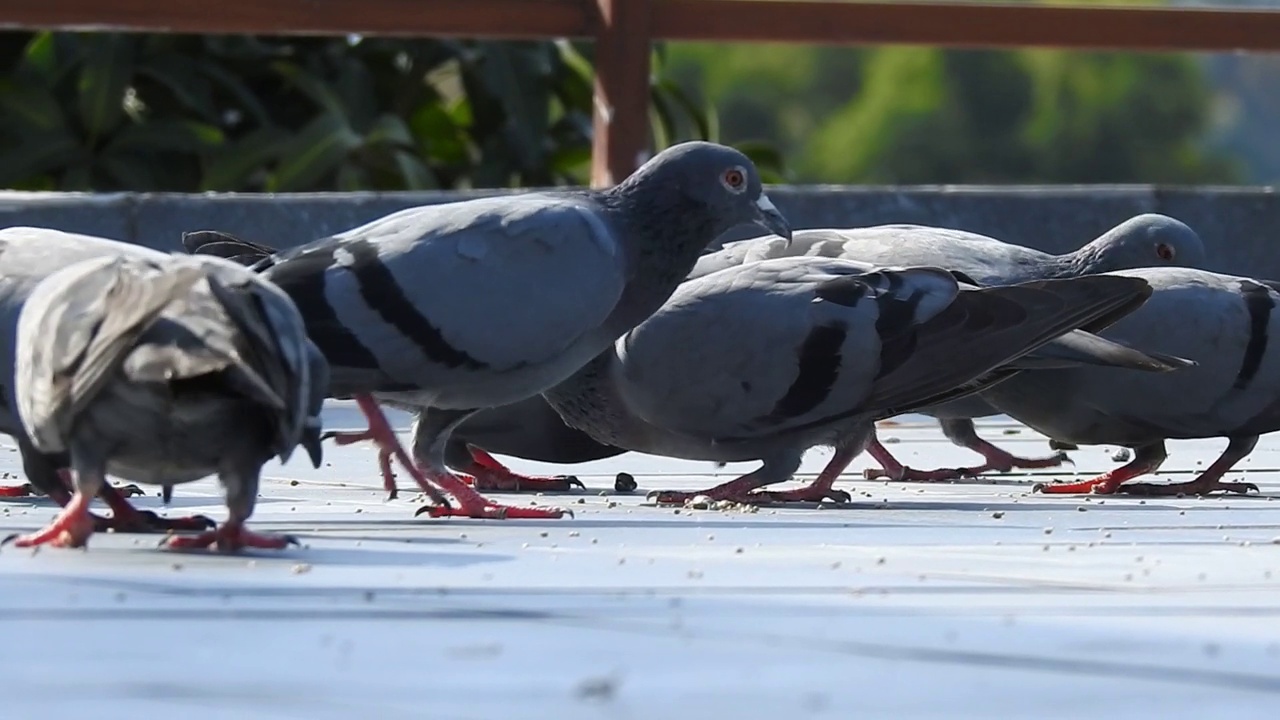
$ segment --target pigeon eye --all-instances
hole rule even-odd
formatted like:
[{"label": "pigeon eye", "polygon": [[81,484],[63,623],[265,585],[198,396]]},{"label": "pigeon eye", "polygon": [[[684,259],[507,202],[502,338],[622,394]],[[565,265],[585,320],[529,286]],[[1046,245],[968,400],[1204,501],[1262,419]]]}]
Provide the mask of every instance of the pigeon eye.
[{"label": "pigeon eye", "polygon": [[1174,247],[1164,243],[1159,243],[1156,247],[1156,253],[1159,258],[1166,261],[1170,261],[1174,259],[1175,255]]},{"label": "pigeon eye", "polygon": [[746,181],[746,175],[743,169],[735,166],[726,170],[722,173],[721,180],[722,184],[730,191],[736,193],[740,193],[745,189]]}]

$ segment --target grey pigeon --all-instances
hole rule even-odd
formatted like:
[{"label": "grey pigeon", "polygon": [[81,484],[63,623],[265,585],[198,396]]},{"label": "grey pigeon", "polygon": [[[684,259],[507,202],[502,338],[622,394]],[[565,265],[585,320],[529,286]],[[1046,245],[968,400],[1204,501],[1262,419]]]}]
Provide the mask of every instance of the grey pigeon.
[{"label": "grey pigeon", "polygon": [[[1163,215],[1145,214],[1129,219],[1077,251],[1063,255],[1051,255],[969,232],[914,225],[894,225],[844,230],[799,230],[789,247],[781,238],[763,238],[737,242],[702,257],[689,277],[698,278],[713,271],[773,257],[804,256],[868,259],[897,266],[900,255],[914,264],[941,265],[995,284],[1052,276],[1068,276],[1136,265],[1173,264],[1199,265],[1204,260],[1204,247],[1194,232],[1183,223]],[[593,440],[577,429],[566,426],[538,395],[515,405],[487,409],[469,418],[453,432],[446,456],[452,466],[476,476],[477,487],[510,490],[569,490],[573,477],[531,478],[512,473],[488,453],[495,453],[544,462],[574,464],[619,454],[625,451]],[[945,435],[956,444],[980,452],[988,461],[981,467],[921,471],[904,467],[874,438],[868,449],[885,469],[867,474],[905,479],[943,479],[1017,467],[1048,467],[1060,464],[1066,455],[1035,459],[1015,457],[979,437],[971,419],[997,413],[977,395],[925,410],[938,419]]]},{"label": "grey pigeon", "polygon": [[[564,380],[661,306],[691,269],[707,245],[736,225],[753,223],[786,237],[789,225],[765,195],[753,163],[739,151],[720,145],[693,141],[663,150],[620,184],[608,190],[518,194],[405,210],[352,230],[264,258],[253,265],[292,297],[305,318],[309,335],[322,349],[332,368],[331,396],[355,398],[370,421],[370,430],[338,440],[373,439],[386,457],[392,453],[436,503],[431,514],[482,517],[560,517],[561,509],[503,507],[485,499],[446,469],[444,451],[453,428],[480,409],[518,402]],[[414,462],[408,461],[374,399],[423,409],[414,425]],[[246,259],[262,248],[214,231],[185,236],[187,250]],[[441,490],[453,496],[458,508],[442,503]],[[395,481],[384,473],[384,480],[393,491]]]},{"label": "grey pigeon", "polygon": [[[569,379],[543,394],[567,422],[608,445],[665,456],[724,463],[759,459],[762,467],[734,481],[697,493],[659,493],[658,502],[683,502],[696,495],[735,501],[848,499],[830,486],[871,438],[875,420],[968,394],[1015,371],[1007,366],[1049,343],[1064,343],[1144,369],[1167,370],[1176,366],[1074,329],[1109,322],[1138,306],[1150,291],[1141,280],[1101,277],[1041,281],[981,289],[961,283],[953,273],[937,268],[882,269],[838,259],[800,257],[770,260],[731,268],[685,283],[660,310]],[[812,486],[786,493],[755,494],[758,488],[790,478],[808,448],[834,445],[837,453]]]},{"label": "grey pigeon", "polygon": [[[1182,222],[1160,214],[1141,214],[1123,222],[1077,250],[1061,255],[1053,255],[967,231],[915,225],[889,225],[850,229],[821,229],[796,231],[793,242],[767,237],[733,242],[701,258],[690,277],[695,278],[720,269],[769,258],[793,256],[838,257],[881,265],[929,265],[956,271],[980,285],[1002,285],[1037,279],[1060,278],[1138,267],[1159,266],[1203,266],[1205,250],[1197,234]],[[979,397],[972,396],[958,401],[920,410],[938,419],[945,435],[955,444],[982,454],[986,461],[982,466],[921,471],[903,466],[874,438],[868,450],[883,468],[867,471],[867,476],[906,480],[942,480],[1016,468],[1056,467],[1069,458],[1063,453],[1047,458],[1019,458],[978,437],[972,419],[999,414]]]},{"label": "grey pigeon", "polygon": [[16,339],[15,401],[25,434],[39,453],[69,454],[76,492],[57,518],[44,529],[16,539],[16,545],[84,546],[95,528],[87,509],[110,473],[135,482],[170,486],[217,473],[225,488],[229,519],[215,530],[193,537],[170,537],[166,543],[173,548],[217,547],[224,550],[285,547],[293,539],[252,533],[244,528],[256,502],[261,466],[274,455],[286,462],[297,444],[305,445],[316,468],[321,460],[319,416],[327,387],[327,364],[307,338],[300,315],[284,293],[240,265],[214,257],[167,256],[159,258],[118,255],[82,260],[37,283],[21,310]]},{"label": "grey pigeon", "polygon": [[[15,403],[14,379],[17,327],[21,311],[37,284],[59,270],[85,259],[122,256],[157,259],[169,257],[163,253],[140,246],[45,228],[12,227],[0,230],[0,379],[0,432],[15,437],[30,487],[65,507],[71,501],[69,465],[70,460],[66,453],[42,453],[33,446],[22,427]],[[134,532],[166,532],[176,530],[203,530],[215,524],[203,516],[163,518],[151,512],[136,509],[117,488],[104,484],[99,495],[113,511],[109,518],[93,516],[94,528],[99,531]],[[5,495],[29,494],[27,488],[5,488]]]},{"label": "grey pigeon", "polygon": [[[1039,486],[1046,493],[1126,493],[1146,495],[1203,494],[1220,491],[1241,493],[1258,489],[1251,483],[1222,482],[1224,474],[1251,452],[1261,434],[1280,430],[1280,346],[1271,339],[1280,336],[1280,313],[1276,313],[1280,283],[1190,269],[1134,269],[1108,275],[1147,281],[1154,290],[1147,304],[1100,333],[1110,339],[1155,352],[1170,353],[1196,361],[1198,366],[1166,375],[1115,372],[1100,368],[1082,367],[1027,373],[982,393],[982,398],[999,410],[1049,436],[1077,444],[1115,444],[1135,449],[1132,462],[1087,481]],[[1192,481],[1169,484],[1123,483],[1140,475],[1155,472],[1166,458],[1165,440],[1224,437],[1230,442],[1221,456]]]}]

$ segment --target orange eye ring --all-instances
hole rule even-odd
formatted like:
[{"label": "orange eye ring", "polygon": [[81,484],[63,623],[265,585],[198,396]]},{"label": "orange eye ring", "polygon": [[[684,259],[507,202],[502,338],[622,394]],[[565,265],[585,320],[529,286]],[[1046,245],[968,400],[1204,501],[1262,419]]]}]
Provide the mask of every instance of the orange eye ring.
[{"label": "orange eye ring", "polygon": [[1165,261],[1172,261],[1175,256],[1175,251],[1173,247],[1165,243],[1159,243],[1156,247],[1156,253],[1159,258]]},{"label": "orange eye ring", "polygon": [[746,172],[741,168],[736,166],[726,169],[721,176],[721,182],[730,192],[739,193],[745,189],[746,183]]}]

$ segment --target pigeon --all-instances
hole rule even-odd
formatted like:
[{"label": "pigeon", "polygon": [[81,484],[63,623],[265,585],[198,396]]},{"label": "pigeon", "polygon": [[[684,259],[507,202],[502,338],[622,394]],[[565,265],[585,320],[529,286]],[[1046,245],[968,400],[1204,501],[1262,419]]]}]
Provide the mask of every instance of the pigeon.
[{"label": "pigeon", "polygon": [[[1167,375],[1113,372],[1102,368],[1080,367],[1023,374],[982,393],[982,398],[998,410],[1051,437],[1082,445],[1111,444],[1134,449],[1131,463],[1086,481],[1038,485],[1042,492],[1159,495],[1257,492],[1253,483],[1222,481],[1224,474],[1252,451],[1261,434],[1280,430],[1280,346],[1270,338],[1280,335],[1280,283],[1191,269],[1151,268],[1112,272],[1109,276],[1144,280],[1154,289],[1151,298],[1141,308],[1100,333],[1108,339],[1155,352],[1169,353],[1195,361],[1197,366]],[[1125,483],[1143,474],[1155,472],[1166,458],[1165,440],[1224,437],[1230,442],[1220,457],[1192,481],[1167,484]]]},{"label": "pigeon", "polygon": [[[838,257],[881,265],[930,265],[958,272],[978,285],[1001,285],[1037,279],[1060,278],[1146,266],[1202,266],[1205,262],[1205,247],[1196,233],[1181,221],[1159,214],[1143,214],[1130,218],[1074,252],[1053,255],[966,231],[915,225],[889,225],[849,229],[818,229],[798,231],[792,243],[768,236],[731,243],[701,258],[689,277],[696,278],[721,269],[768,258],[798,256]],[[868,478],[883,477],[896,480],[933,481],[975,476],[987,471],[1055,467],[1070,459],[1064,452],[1045,458],[1021,458],[1013,455],[980,438],[971,419],[999,414],[979,397],[973,396],[920,411],[938,419],[945,436],[955,444],[981,454],[987,462],[980,466],[922,471],[903,466],[874,438],[867,450],[883,467],[865,471]]]},{"label": "pigeon", "polygon": [[[444,457],[451,431],[480,409],[520,402],[564,380],[659,308],[691,270],[707,245],[735,226],[752,223],[786,239],[791,228],[764,192],[754,164],[741,152],[715,143],[689,142],[666,148],[618,185],[605,190],[523,193],[403,210],[357,228],[280,252],[215,231],[186,234],[187,251],[239,258],[241,262],[266,254],[251,266],[289,293],[304,317],[310,337],[322,350],[331,366],[331,397],[353,397],[371,423],[367,432],[332,436],[338,441],[374,440],[385,458],[394,456],[435,504],[423,508],[434,516],[561,518],[561,509],[506,507],[486,499],[448,471]],[[413,432],[413,460],[402,450],[378,404],[380,400],[419,409]],[[384,483],[394,495],[394,479],[384,471]],[[458,507],[445,503],[444,492],[452,496]]]},{"label": "pigeon", "polygon": [[470,417],[455,430],[446,446],[445,459],[447,465],[474,478],[475,488],[510,492],[560,490],[584,487],[572,474],[546,478],[525,476],[512,471],[495,458],[492,453],[513,456],[532,461],[561,464],[578,464],[622,455],[625,450],[596,441],[583,431],[568,426],[540,394],[514,404],[484,410]]},{"label": "pigeon", "polygon": [[[71,501],[69,465],[70,460],[66,453],[45,454],[37,450],[23,430],[15,403],[15,343],[20,312],[35,286],[50,275],[78,261],[99,257],[123,256],[161,259],[168,255],[141,246],[46,228],[12,227],[0,230],[0,320],[3,324],[0,347],[0,432],[16,439],[29,487],[5,488],[5,496],[26,495],[33,491],[46,495],[63,507]],[[152,512],[135,509],[119,488],[104,483],[98,496],[113,510],[109,519],[92,515],[95,531],[138,532],[201,531],[214,525],[214,521],[202,516],[163,518]]]},{"label": "pigeon", "polygon": [[[1100,339],[1075,329],[1108,323],[1139,306],[1151,291],[1141,279],[1092,277],[1035,281],[1009,286],[981,288],[964,283],[951,271],[927,267],[895,269],[831,258],[791,257],[732,267],[683,284],[663,307],[569,379],[542,393],[565,421],[603,443],[635,451],[685,459],[718,462],[761,461],[759,469],[707,491],[657,493],[658,503],[682,503],[700,495],[737,502],[849,500],[831,484],[871,439],[874,421],[971,393],[1010,374],[1009,364],[1048,344],[1062,343],[1074,352],[1096,353],[1136,368],[1163,371],[1181,366]],[[811,486],[787,492],[759,492],[759,488],[791,478],[808,448],[832,445],[836,454]]]},{"label": "pigeon", "polygon": [[215,529],[192,537],[170,536],[164,545],[179,549],[216,547],[227,552],[249,547],[279,549],[297,541],[289,537],[252,533],[244,527],[256,504],[261,466],[274,455],[285,463],[300,443],[318,468],[322,459],[319,416],[327,387],[327,363],[307,337],[300,315],[285,293],[238,264],[215,257],[132,257],[124,254],[80,260],[37,283],[20,312],[16,333],[15,402],[24,433],[39,453],[69,455],[76,492],[58,516],[44,529],[14,539],[16,546],[84,547],[95,528],[87,508],[104,484],[107,472],[134,482],[170,486],[217,473],[225,488],[229,519]]}]

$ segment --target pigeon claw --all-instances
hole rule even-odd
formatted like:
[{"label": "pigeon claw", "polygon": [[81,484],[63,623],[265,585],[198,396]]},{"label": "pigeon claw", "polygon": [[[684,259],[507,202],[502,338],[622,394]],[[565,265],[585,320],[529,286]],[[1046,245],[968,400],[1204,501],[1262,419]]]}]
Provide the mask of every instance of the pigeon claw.
[{"label": "pigeon claw", "polygon": [[572,510],[550,507],[519,507],[488,503],[474,508],[455,508],[451,506],[428,505],[420,508],[415,512],[415,517],[425,514],[432,518],[456,517],[499,520],[516,519],[560,519],[567,515],[572,518],[574,514]]},{"label": "pigeon claw", "polygon": [[1155,483],[1134,483],[1124,485],[1117,489],[1117,493],[1145,497],[1162,497],[1196,495],[1200,496],[1207,495],[1217,492],[1222,492],[1245,495],[1250,492],[1259,493],[1260,489],[1256,484],[1248,482],[1227,482],[1219,481],[1201,482],[1194,480],[1189,482],[1161,484]]},{"label": "pigeon claw", "polygon": [[819,487],[810,486],[786,491],[757,491],[740,498],[730,498],[737,502],[752,504],[767,503],[819,503],[829,501],[840,504],[846,504],[852,501],[851,495],[845,491]]},{"label": "pigeon claw", "polygon": [[248,548],[283,550],[290,546],[301,546],[295,537],[288,535],[257,533],[246,530],[243,526],[225,523],[218,528],[192,536],[171,536],[159,543],[162,548],[173,550],[215,549],[224,553],[233,553]]},{"label": "pigeon claw", "polygon": [[164,518],[151,511],[136,510],[122,515],[117,510],[112,517],[104,520],[106,526],[105,530],[123,533],[164,533],[178,531],[193,531],[198,532],[216,527],[218,523],[210,518],[200,515],[175,518]]},{"label": "pigeon claw", "polygon": [[541,492],[545,491],[562,492],[576,489],[585,490],[585,486],[576,476],[566,475],[551,477],[534,477],[484,468],[471,468],[472,484],[475,489],[483,491],[522,492]]},{"label": "pigeon claw", "polygon": [[12,543],[21,548],[48,545],[55,547],[72,548],[85,547],[94,530],[93,516],[88,511],[88,500],[77,494],[69,504],[44,528],[34,533],[23,535],[14,534],[6,537],[2,544]]}]

